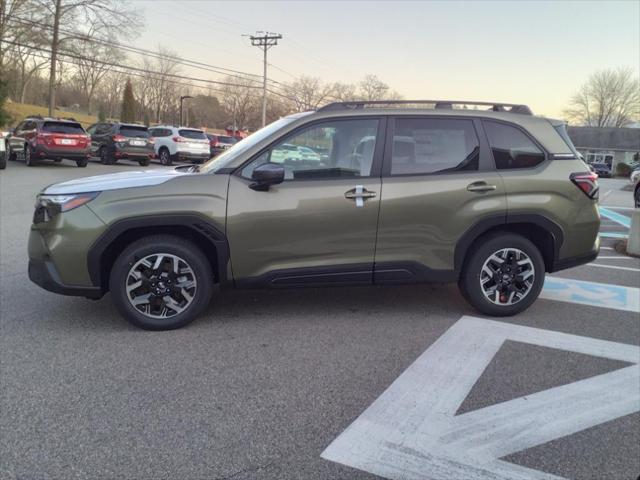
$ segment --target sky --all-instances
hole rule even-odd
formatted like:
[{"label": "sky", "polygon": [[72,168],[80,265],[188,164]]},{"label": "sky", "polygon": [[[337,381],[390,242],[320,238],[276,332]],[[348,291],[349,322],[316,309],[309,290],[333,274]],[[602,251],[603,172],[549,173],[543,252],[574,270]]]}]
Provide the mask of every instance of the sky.
[{"label": "sky", "polygon": [[[182,57],[244,72],[262,74],[262,52],[243,36],[260,30],[280,33],[284,38],[269,53],[269,77],[282,83],[303,75],[318,77],[327,82],[356,83],[367,74],[374,74],[407,99],[440,99],[490,101],[528,104],[536,114],[560,117],[570,97],[595,70],[628,66],[640,73],[640,0],[604,1],[460,1],[282,1],[131,0],[144,17],[145,28],[135,42],[135,46],[155,50],[160,45],[170,48]],[[221,77],[205,72],[183,70],[198,76],[216,79]]]}]

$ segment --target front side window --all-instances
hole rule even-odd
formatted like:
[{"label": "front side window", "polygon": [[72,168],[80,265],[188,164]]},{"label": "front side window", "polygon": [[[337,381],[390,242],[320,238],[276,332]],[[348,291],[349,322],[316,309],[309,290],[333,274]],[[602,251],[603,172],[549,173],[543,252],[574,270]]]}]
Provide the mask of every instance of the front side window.
[{"label": "front side window", "polygon": [[391,167],[391,175],[429,174],[462,171],[477,170],[479,162],[479,143],[472,120],[462,119],[406,118],[398,118],[395,122],[392,150]]},{"label": "front side window", "polygon": [[367,177],[371,176],[378,124],[378,119],[355,119],[330,121],[314,125],[279,142],[249,163],[242,171],[242,177],[249,178],[256,167],[267,162],[277,163],[285,166],[285,180]]},{"label": "front side window", "polygon": [[483,123],[492,150],[495,163],[497,169],[517,169],[532,168],[545,161],[545,154],[530,138],[517,128],[512,126],[490,121],[484,121]]}]

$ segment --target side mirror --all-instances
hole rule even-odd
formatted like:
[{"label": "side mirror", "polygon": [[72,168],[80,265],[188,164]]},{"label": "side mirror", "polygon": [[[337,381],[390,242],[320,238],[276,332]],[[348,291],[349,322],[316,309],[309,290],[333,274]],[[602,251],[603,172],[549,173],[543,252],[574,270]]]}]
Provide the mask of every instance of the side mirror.
[{"label": "side mirror", "polygon": [[284,167],[279,164],[269,162],[258,166],[253,170],[252,177],[253,182],[249,187],[254,190],[259,191],[268,191],[270,186],[284,182],[285,172]]}]

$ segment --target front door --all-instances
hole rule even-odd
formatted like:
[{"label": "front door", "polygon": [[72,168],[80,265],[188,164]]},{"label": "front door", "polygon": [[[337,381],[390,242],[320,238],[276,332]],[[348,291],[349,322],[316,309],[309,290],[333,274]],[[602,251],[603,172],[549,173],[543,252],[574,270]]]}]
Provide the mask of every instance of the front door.
[{"label": "front door", "polygon": [[[237,285],[273,286],[371,283],[374,257],[377,222],[381,190],[380,172],[384,121],[379,118],[362,117],[318,122],[299,129],[278,140],[246,164],[240,172],[231,176],[228,195],[227,234],[230,243],[233,274]],[[280,163],[285,169],[285,181],[264,191],[250,189],[252,169],[266,162]]]}]

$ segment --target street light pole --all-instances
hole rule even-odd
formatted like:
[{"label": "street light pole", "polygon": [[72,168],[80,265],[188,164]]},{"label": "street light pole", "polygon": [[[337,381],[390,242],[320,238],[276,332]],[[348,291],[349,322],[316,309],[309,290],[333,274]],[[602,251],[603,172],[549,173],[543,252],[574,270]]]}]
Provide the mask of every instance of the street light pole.
[{"label": "street light pole", "polygon": [[179,122],[179,126],[184,126],[182,125],[183,121],[183,101],[186,99],[191,99],[194,97],[187,95],[180,97],[180,107]]}]

